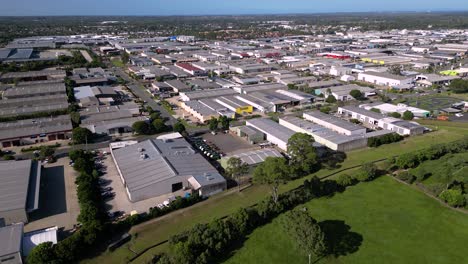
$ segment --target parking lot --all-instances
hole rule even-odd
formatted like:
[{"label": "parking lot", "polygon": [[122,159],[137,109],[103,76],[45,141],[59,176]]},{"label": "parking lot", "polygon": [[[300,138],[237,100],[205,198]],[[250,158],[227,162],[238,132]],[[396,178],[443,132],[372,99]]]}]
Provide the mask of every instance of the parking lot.
[{"label": "parking lot", "polygon": [[79,206],[78,202],[75,182],[76,172],[69,165],[69,157],[57,159],[57,162],[50,164],[45,164],[41,176],[41,184],[39,200],[39,209],[29,215],[29,223],[25,227],[25,232],[49,227],[56,226],[65,230],[71,230],[76,223],[79,212]]},{"label": "parking lot", "polygon": [[256,148],[252,145],[246,141],[234,135],[227,133],[228,134],[222,133],[218,133],[215,135],[208,133],[203,135],[203,139],[205,139],[207,144],[211,145],[212,144],[219,148],[219,152],[223,154],[228,155],[233,152],[237,152],[241,150],[246,150]]},{"label": "parking lot", "polygon": [[[115,196],[111,199],[106,200],[106,207],[109,212],[121,211],[125,213],[125,214],[129,214],[133,211],[137,211],[139,213],[148,212],[150,207],[155,207],[159,204],[161,204],[171,196],[183,196],[185,192],[180,191],[173,194],[169,194],[133,203],[129,200],[125,189],[111,156],[107,155],[102,161],[104,169],[104,175],[100,177],[108,182],[102,186],[105,187],[111,187],[113,192],[115,193]],[[109,149],[101,149],[101,151],[105,151],[109,152]]]}]

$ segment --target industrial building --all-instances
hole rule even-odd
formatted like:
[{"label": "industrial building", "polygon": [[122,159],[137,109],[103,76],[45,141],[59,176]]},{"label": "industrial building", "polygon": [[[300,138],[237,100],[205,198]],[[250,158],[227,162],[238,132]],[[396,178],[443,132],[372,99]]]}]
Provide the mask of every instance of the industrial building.
[{"label": "industrial building", "polygon": [[66,71],[62,70],[44,70],[40,71],[17,72],[15,72],[3,73],[5,74],[0,75],[0,82],[27,81],[25,82],[32,81],[55,80],[63,80],[66,76]]},{"label": "industrial building", "polygon": [[413,78],[411,77],[401,76],[392,74],[385,72],[381,72],[367,71],[358,74],[358,80],[378,85],[385,86],[391,86],[389,87],[408,85],[413,83]]},{"label": "industrial building", "polygon": [[279,124],[295,132],[309,134],[314,138],[315,142],[336,151],[348,151],[365,147],[367,146],[367,138],[365,134],[361,134],[348,136],[346,135],[340,134],[332,130],[325,127],[297,117],[291,116],[287,116],[279,119]]},{"label": "industrial building", "polygon": [[319,111],[314,111],[312,112],[307,112],[303,114],[303,118],[307,120],[317,124],[341,134],[350,136],[355,135],[362,135],[366,134],[366,128],[356,124],[351,123],[331,115],[326,114]]},{"label": "industrial building", "polygon": [[39,193],[41,173],[41,166],[37,161],[27,160],[23,160],[19,161],[0,161],[0,179],[2,183],[0,186],[0,225],[7,225],[20,222],[27,223],[28,221],[28,214],[38,209],[39,205]]},{"label": "industrial building", "polygon": [[410,122],[395,118],[387,117],[381,114],[358,107],[354,106],[345,106],[338,108],[338,113],[346,118],[350,118],[357,119],[365,125],[375,129],[378,128],[389,130],[404,136],[409,135],[418,135],[424,133],[425,129],[423,126],[421,126],[415,122]]},{"label": "industrial building", "polygon": [[403,115],[404,112],[408,111],[412,112],[415,117],[421,117],[426,118],[430,116],[430,111],[414,107],[409,106],[405,104],[400,103],[396,105],[391,104],[387,103],[377,103],[373,104],[366,104],[359,106],[367,110],[371,110],[372,108],[379,109],[382,114],[388,115],[394,113],[398,113],[402,115]]},{"label": "industrial building", "polygon": [[10,225],[4,227],[0,227],[0,263],[5,264],[23,264],[21,251],[22,247],[23,229],[23,223],[18,223]]},{"label": "industrial building", "polygon": [[198,191],[201,188],[203,195],[209,195],[226,189],[225,180],[223,184],[217,171],[203,156],[195,151],[192,147],[183,137],[179,138],[151,139],[117,149],[111,149],[111,153],[122,181],[126,189],[130,201],[135,202],[162,195],[175,192],[190,187],[189,178],[193,177],[196,179],[190,181]]},{"label": "industrial building", "polygon": [[332,95],[339,101],[346,101],[355,99],[357,98],[353,98],[350,94],[351,91],[356,90],[360,91],[363,96],[366,97],[376,95],[375,90],[371,88],[367,87],[359,86],[354,84],[350,84],[348,85],[336,86],[325,88],[316,89],[314,94],[318,95],[323,94],[325,98],[331,95]]},{"label": "industrial building", "polygon": [[246,122],[246,126],[252,127],[264,134],[264,138],[268,141],[277,146],[284,151],[287,151],[287,145],[289,138],[295,134],[295,131],[292,130],[275,122],[270,119],[260,118],[248,120]]},{"label": "industrial building", "polygon": [[69,115],[62,115],[60,116],[21,120],[9,122],[4,122],[0,123],[0,142],[3,148],[4,147],[20,146],[44,142],[67,139],[71,137],[72,125]]}]

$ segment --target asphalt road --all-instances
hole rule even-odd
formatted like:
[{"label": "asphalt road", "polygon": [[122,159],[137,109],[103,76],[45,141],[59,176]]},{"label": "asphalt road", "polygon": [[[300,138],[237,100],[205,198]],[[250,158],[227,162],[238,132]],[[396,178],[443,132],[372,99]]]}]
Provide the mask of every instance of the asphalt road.
[{"label": "asphalt road", "polygon": [[123,79],[128,82],[127,87],[138,97],[155,110],[161,113],[161,116],[167,119],[167,125],[173,126],[177,121],[173,116],[168,113],[166,109],[158,104],[147,91],[143,88],[142,84],[135,80],[130,77],[126,72],[119,68],[112,68],[115,74],[120,76]]}]

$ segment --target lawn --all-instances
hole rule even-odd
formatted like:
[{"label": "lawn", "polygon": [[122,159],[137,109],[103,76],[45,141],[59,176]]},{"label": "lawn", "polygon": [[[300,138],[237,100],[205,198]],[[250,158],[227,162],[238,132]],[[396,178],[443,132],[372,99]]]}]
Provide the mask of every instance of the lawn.
[{"label": "lawn", "polygon": [[[349,226],[353,243],[349,243],[358,250],[344,256],[324,258],[317,263],[420,263],[466,263],[466,245],[468,241],[468,215],[453,210],[444,206],[411,187],[401,184],[386,175],[372,182],[364,183],[348,188],[344,193],[338,194],[331,198],[324,198],[313,200],[305,205],[309,213],[320,222],[325,221],[332,223],[339,229]],[[307,257],[296,249],[293,242],[281,229],[277,218],[273,222],[254,231],[242,247],[229,259],[224,263],[229,264],[244,263],[307,263]]]},{"label": "lawn", "polygon": [[111,60],[112,65],[116,67],[120,67],[122,68],[126,65],[121,61],[123,60],[118,59],[115,59]]},{"label": "lawn", "polygon": [[460,102],[460,99],[456,98],[452,96],[437,94],[433,94],[435,95],[428,95],[414,98],[408,99],[405,103],[411,106],[420,108],[431,111],[436,110],[438,110],[449,107],[454,103]]},{"label": "lawn", "polygon": [[[129,247],[136,252],[140,252],[144,249],[167,239],[171,236],[191,227],[196,223],[209,221],[215,218],[224,216],[236,211],[240,208],[252,205],[269,195],[268,190],[263,186],[253,186],[240,193],[235,192],[231,194],[214,197],[204,202],[187,209],[182,213],[176,212],[167,218],[160,220],[143,224],[132,229],[130,233],[139,235],[133,237],[132,241],[112,253],[107,252],[96,258],[84,262],[89,263],[124,263],[125,259],[135,255],[127,248]],[[444,127],[440,126],[438,131],[420,136],[408,138],[401,142],[382,146],[374,149],[363,149],[354,151],[347,153],[348,157],[340,168],[347,168],[367,162],[381,159],[423,148],[435,143],[440,143],[453,141],[460,138],[468,133],[468,128],[448,127]],[[294,188],[302,184],[305,178],[303,178],[281,186],[281,191],[286,191]],[[323,177],[340,170],[323,169],[315,174],[319,177]],[[133,263],[144,263],[141,258],[136,259]]]}]

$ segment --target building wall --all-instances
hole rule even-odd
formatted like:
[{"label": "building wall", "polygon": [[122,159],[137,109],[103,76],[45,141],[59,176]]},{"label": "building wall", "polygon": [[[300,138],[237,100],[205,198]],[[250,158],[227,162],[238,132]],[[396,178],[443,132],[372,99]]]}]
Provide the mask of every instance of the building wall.
[{"label": "building wall", "polygon": [[22,209],[17,209],[8,211],[4,211],[0,212],[0,219],[3,219],[5,225],[9,225],[13,223],[23,222],[24,223],[28,223],[28,219],[27,214],[24,208]]},{"label": "building wall", "polygon": [[0,263],[5,264],[19,264],[23,263],[22,258],[20,252],[19,252],[11,254],[0,256]]},{"label": "building wall", "polygon": [[362,127],[362,129],[356,130],[348,130],[339,126],[337,126],[324,120],[322,120],[310,115],[304,114],[303,117],[307,120],[311,121],[322,126],[334,131],[340,134],[349,135],[362,135],[366,133],[366,128]]},{"label": "building wall", "polygon": [[200,188],[199,192],[200,196],[204,197],[208,197],[214,195],[223,191],[226,190],[227,186],[225,181],[224,183],[221,183],[209,186],[203,187]]},{"label": "building wall", "polygon": [[183,186],[186,187],[188,186],[188,179],[192,176],[176,176],[150,185],[144,188],[137,190],[132,191],[127,188],[127,194],[129,194],[129,198],[131,202],[136,202],[147,199],[167,194],[172,193],[172,184],[174,184],[182,182]]}]

